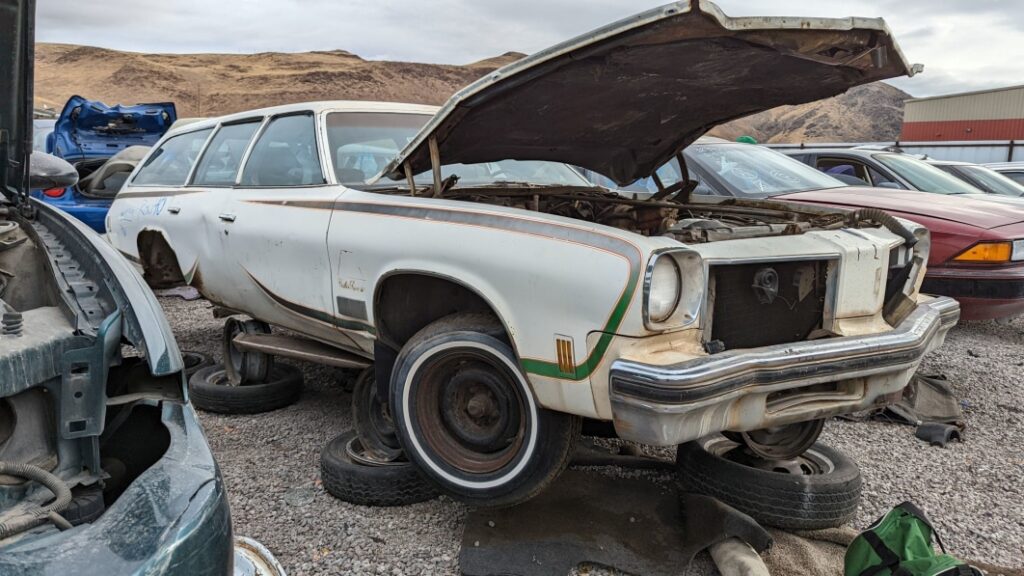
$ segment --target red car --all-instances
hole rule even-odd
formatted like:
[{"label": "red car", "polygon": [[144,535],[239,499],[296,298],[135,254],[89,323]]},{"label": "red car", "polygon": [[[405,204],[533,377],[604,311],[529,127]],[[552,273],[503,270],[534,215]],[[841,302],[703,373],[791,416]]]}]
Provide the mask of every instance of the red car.
[{"label": "red car", "polygon": [[[931,251],[922,292],[955,297],[961,304],[961,319],[972,320],[1009,318],[1024,313],[1024,200],[997,195],[973,195],[943,194],[894,189],[851,186],[769,148],[703,137],[686,149],[685,156],[690,178],[699,182],[694,193],[733,196],[740,198],[767,198],[852,208],[880,208],[894,215],[926,226],[931,232]],[[674,175],[659,173],[663,181]]]}]

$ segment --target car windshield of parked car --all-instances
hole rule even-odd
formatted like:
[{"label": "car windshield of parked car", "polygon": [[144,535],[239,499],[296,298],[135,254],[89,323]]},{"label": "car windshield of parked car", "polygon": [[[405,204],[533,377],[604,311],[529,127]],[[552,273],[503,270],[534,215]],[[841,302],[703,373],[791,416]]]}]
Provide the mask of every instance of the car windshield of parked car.
[{"label": "car windshield of parked car", "polygon": [[[431,117],[425,114],[337,112],[328,114],[326,121],[329,151],[338,182],[350,186],[365,187],[366,181],[375,176],[411,141]],[[555,162],[504,160],[477,164],[454,164],[442,166],[442,179],[456,175],[459,179],[453,188],[465,188],[515,184],[524,184],[540,186],[592,186],[589,182],[569,166]],[[426,186],[432,185],[432,173],[426,172],[413,177],[416,183]],[[386,179],[378,184],[390,187],[397,183]]]},{"label": "car windshield of parked car", "polygon": [[963,165],[958,168],[988,191],[999,194],[1018,197],[1024,195],[1024,186],[997,172],[983,166],[971,165]]},{"label": "car windshield of parked car", "polygon": [[844,183],[801,162],[776,151],[760,146],[742,143],[702,144],[698,143],[686,148],[685,157],[699,184],[694,193],[714,193],[721,195],[762,198],[787,193],[845,187]]},{"label": "car windshield of parked car", "polygon": [[919,191],[947,194],[979,194],[984,192],[962,180],[947,173],[921,160],[904,154],[886,153],[873,155],[876,160],[903,178]]}]

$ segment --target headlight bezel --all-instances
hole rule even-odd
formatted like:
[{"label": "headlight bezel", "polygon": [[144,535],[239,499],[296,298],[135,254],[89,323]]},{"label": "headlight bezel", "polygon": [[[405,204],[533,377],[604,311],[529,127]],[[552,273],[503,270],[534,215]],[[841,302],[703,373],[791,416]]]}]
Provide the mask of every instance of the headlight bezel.
[{"label": "headlight bezel", "polygon": [[[653,251],[648,262],[643,281],[643,291],[642,314],[645,328],[654,332],[663,332],[687,328],[698,324],[706,289],[706,274],[705,265],[699,253],[689,248],[676,248],[672,247]],[[650,307],[655,268],[661,258],[671,258],[676,271],[676,282],[677,290],[673,308],[662,320],[652,319]]]}]

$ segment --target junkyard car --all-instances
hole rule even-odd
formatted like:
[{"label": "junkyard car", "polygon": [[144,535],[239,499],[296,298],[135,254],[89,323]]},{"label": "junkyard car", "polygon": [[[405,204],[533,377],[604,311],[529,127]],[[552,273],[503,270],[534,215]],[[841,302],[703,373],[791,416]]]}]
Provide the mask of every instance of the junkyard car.
[{"label": "junkyard car", "polygon": [[967,182],[985,192],[1013,197],[1024,196],[1024,184],[1021,184],[1002,174],[982,165],[966,162],[929,159],[928,163]]},{"label": "junkyard car", "polygon": [[46,151],[66,160],[74,165],[79,175],[79,182],[73,186],[34,190],[32,195],[69,213],[100,233],[104,232],[105,215],[113,199],[130,172],[152,145],[160,139],[177,118],[174,104],[169,102],[148,104],[108,106],[101,102],[88,100],[80,96],[72,96],[65,105],[46,138]]},{"label": "junkyard car", "polygon": [[[927,230],[883,215],[765,202],[690,197],[688,186],[668,187],[644,201],[591,186],[566,164],[592,169],[624,184],[649,175],[713,125],[760,110],[827,97],[862,83],[912,72],[880,19],[729,19],[710,2],[670,4],[538,53],[489,75],[459,92],[439,111],[419,106],[350,102],[286,106],[198,122],[166,135],[118,194],[108,218],[108,239],[159,283],[187,282],[223,308],[299,332],[335,355],[375,362],[377,389],[407,456],[444,491],[470,503],[511,504],[533,496],[565,467],[583,417],[613,422],[622,439],[672,446],[723,430],[735,432],[757,450],[797,455],[816,438],[822,418],[887,403],[906,385],[924,353],[939,345],[959,314],[955,300],[917,295],[929,245]],[[236,350],[249,356],[233,370],[254,371],[259,350],[309,358],[310,343],[256,329],[231,335]]]},{"label": "junkyard car", "polygon": [[1024,313],[1024,202],[1011,197],[993,194],[934,194],[911,190],[849,186],[768,148],[726,142],[705,137],[685,151],[691,171],[699,177],[699,192],[742,198],[769,198],[850,208],[877,208],[927,227],[931,234],[930,258],[922,289],[926,293],[954,297],[960,302],[962,318],[972,320],[1012,318]]},{"label": "junkyard car", "polygon": [[984,166],[1001,174],[1022,185],[1024,185],[1024,162],[1005,162],[1001,163],[991,163]]},{"label": "junkyard car", "polygon": [[[73,186],[78,177],[71,164],[31,149],[32,2],[3,0],[0,4],[0,96],[0,261],[0,573],[6,576],[50,574],[137,574],[222,575],[231,573],[233,557],[232,530],[224,486],[193,409],[185,400],[184,363],[158,304],[131,264],[82,223],[28,196],[29,187]],[[238,568],[277,565],[252,543],[238,550]]]}]

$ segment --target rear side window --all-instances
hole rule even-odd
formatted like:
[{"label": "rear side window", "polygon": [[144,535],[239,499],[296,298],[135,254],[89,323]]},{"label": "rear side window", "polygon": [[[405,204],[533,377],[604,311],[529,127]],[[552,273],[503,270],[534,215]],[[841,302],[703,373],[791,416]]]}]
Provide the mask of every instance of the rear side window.
[{"label": "rear side window", "polygon": [[833,176],[838,175],[848,176],[857,178],[866,184],[869,182],[868,178],[867,167],[861,163],[847,159],[819,158],[816,163],[816,167],[821,171]]},{"label": "rear side window", "polygon": [[321,168],[315,140],[314,118],[311,113],[278,117],[272,120],[257,141],[243,171],[241,182],[242,186],[299,186],[323,184],[325,182]]},{"label": "rear side window", "polygon": [[1024,172],[1003,172],[1004,175],[1013,180],[1019,183],[1024,184]]},{"label": "rear side window", "polygon": [[173,137],[168,139],[150,154],[145,163],[133,180],[134,185],[153,185],[176,186],[184,184],[206,140],[212,132],[212,128],[188,133]]},{"label": "rear side window", "polygon": [[228,186],[233,185],[244,153],[253,135],[259,127],[261,119],[249,122],[222,126],[214,136],[199,163],[192,184],[211,186]]}]

